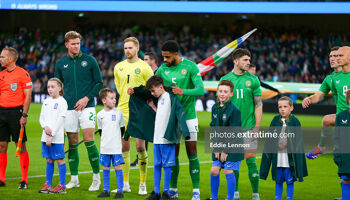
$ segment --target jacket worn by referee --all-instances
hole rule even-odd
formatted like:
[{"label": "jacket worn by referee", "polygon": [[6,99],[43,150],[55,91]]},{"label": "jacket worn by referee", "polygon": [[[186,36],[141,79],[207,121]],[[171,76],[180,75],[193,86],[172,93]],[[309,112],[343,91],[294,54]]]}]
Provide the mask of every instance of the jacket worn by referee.
[{"label": "jacket worn by referee", "polygon": [[94,98],[98,93],[103,86],[102,75],[98,64],[95,58],[91,56],[81,52],[75,57],[70,57],[68,54],[57,61],[55,68],[54,76],[60,79],[64,84],[64,97],[68,104],[68,110],[74,110],[75,105],[78,100],[86,96],[90,99],[86,107],[95,107]]}]

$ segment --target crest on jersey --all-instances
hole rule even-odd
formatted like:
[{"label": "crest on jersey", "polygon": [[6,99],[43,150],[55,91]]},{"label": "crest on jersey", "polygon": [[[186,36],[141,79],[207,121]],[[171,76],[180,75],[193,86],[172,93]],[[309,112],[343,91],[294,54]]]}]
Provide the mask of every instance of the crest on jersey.
[{"label": "crest on jersey", "polygon": [[247,80],[245,83],[246,87],[250,87],[252,83],[250,80]]},{"label": "crest on jersey", "polygon": [[135,74],[139,74],[141,71],[141,69],[140,68],[136,68],[135,70]]},{"label": "crest on jersey", "polygon": [[182,75],[186,75],[187,73],[187,69],[182,69],[181,72]]},{"label": "crest on jersey", "polygon": [[81,64],[82,67],[86,67],[87,65],[87,61],[82,61]]},{"label": "crest on jersey", "polygon": [[17,83],[12,83],[11,82],[10,87],[12,91],[16,91],[17,89]]},{"label": "crest on jersey", "polygon": [[114,113],[112,116],[112,121],[116,121],[116,115]]}]

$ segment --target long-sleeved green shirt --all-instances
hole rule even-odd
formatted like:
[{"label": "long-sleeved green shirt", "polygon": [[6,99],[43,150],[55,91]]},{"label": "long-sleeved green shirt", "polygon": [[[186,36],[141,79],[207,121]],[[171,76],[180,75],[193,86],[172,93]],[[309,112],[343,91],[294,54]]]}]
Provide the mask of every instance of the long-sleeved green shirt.
[{"label": "long-sleeved green shirt", "polygon": [[54,76],[60,79],[63,83],[64,97],[68,104],[68,110],[74,110],[75,105],[78,100],[86,96],[90,99],[86,107],[95,107],[94,97],[97,96],[101,88],[103,87],[102,76],[99,66],[95,58],[84,53],[79,52],[79,55],[73,58],[68,55],[68,54],[57,61],[55,68]]}]

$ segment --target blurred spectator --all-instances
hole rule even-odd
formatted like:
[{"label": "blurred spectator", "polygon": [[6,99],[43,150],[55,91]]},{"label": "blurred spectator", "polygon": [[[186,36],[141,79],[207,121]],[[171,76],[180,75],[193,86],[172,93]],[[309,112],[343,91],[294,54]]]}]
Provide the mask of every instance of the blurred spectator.
[{"label": "blurred spectator", "polygon": [[[89,31],[84,33],[81,50],[95,57],[101,68],[105,85],[115,89],[113,81],[113,69],[116,63],[124,59],[123,48],[123,39],[128,36],[136,36],[140,42],[140,53],[142,58],[145,52],[154,52],[161,65],[162,61],[160,46],[164,40],[171,39],[177,40],[181,46],[180,55],[198,63],[214,53],[219,49],[235,39],[232,35],[240,36],[244,33],[238,32],[232,33],[228,27],[218,27],[216,33],[209,33],[205,30],[201,31],[185,26],[176,26],[172,27],[166,26],[148,27],[142,26],[116,27],[92,26]],[[249,49],[252,53],[252,63],[256,64],[256,74],[261,80],[272,81],[320,83],[330,72],[328,57],[329,49],[333,46],[338,45],[347,40],[346,36],[332,34],[326,38],[310,31],[306,32],[298,30],[285,31],[277,30],[265,30],[254,33],[241,47]],[[44,92],[47,79],[52,77],[56,61],[64,55],[65,51],[63,40],[63,33],[49,33],[42,29],[30,30],[24,26],[13,33],[0,33],[0,48],[9,47],[15,47],[20,52],[17,64],[28,70],[31,77],[36,86],[33,90]],[[234,66],[230,56],[202,78],[206,80],[218,80],[224,75],[231,71]]]}]

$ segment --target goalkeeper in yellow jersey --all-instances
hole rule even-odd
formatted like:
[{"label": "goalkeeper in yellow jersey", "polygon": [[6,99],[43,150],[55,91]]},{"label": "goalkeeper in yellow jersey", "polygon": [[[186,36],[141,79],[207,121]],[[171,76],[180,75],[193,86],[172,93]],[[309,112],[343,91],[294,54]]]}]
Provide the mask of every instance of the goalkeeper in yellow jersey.
[{"label": "goalkeeper in yellow jersey", "polygon": [[[126,58],[124,61],[120,62],[115,66],[114,71],[115,84],[119,95],[119,100],[117,108],[122,111],[125,122],[125,127],[127,127],[129,119],[129,101],[132,88],[137,87],[141,85],[145,85],[149,77],[153,76],[153,72],[149,65],[138,57],[139,45],[139,41],[134,37],[129,37],[124,40],[124,51]],[[138,163],[140,172],[140,176],[139,195],[147,195],[146,184],[146,178],[148,162],[148,156],[145,147],[145,141],[137,138],[135,138],[136,143],[136,147],[138,154]],[[130,140],[126,141],[122,139],[122,152],[125,163],[122,167],[123,172],[124,176],[124,183],[123,192],[131,192],[129,181],[130,161]],[[111,192],[117,192],[116,190]]]}]

